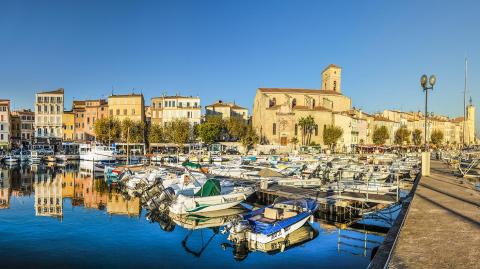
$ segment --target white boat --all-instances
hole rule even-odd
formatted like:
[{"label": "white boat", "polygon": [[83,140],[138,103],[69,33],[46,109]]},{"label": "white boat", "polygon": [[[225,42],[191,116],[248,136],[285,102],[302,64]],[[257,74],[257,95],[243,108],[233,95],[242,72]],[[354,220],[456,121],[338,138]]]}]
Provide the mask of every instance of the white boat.
[{"label": "white boat", "polygon": [[93,161],[112,161],[116,159],[115,153],[115,149],[111,147],[98,144],[81,144],[79,148],[80,160]]},{"label": "white boat", "polygon": [[33,164],[37,164],[41,162],[43,158],[43,152],[40,150],[32,150],[30,154],[30,159]]},{"label": "white boat", "polygon": [[271,242],[280,238],[286,239],[292,233],[302,227],[315,212],[318,207],[317,203],[311,199],[302,199],[298,200],[277,201],[272,205],[244,214],[241,221],[232,225],[228,228],[230,232],[229,236],[229,240],[233,240],[240,241],[244,240],[264,244]]},{"label": "white boat", "polygon": [[150,160],[152,161],[150,162],[161,162],[162,160],[162,156],[160,155],[154,155],[156,156],[152,156]]},{"label": "white boat", "polygon": [[19,160],[15,156],[11,155],[7,155],[6,157],[5,155],[4,161],[5,163],[10,165],[17,164]]},{"label": "white boat", "polygon": [[213,211],[227,209],[237,205],[246,200],[249,196],[255,192],[254,187],[232,186],[227,186],[221,187],[220,182],[214,179],[209,179],[199,188],[190,188],[179,191],[169,208],[170,212],[178,215],[185,214],[208,212]]}]

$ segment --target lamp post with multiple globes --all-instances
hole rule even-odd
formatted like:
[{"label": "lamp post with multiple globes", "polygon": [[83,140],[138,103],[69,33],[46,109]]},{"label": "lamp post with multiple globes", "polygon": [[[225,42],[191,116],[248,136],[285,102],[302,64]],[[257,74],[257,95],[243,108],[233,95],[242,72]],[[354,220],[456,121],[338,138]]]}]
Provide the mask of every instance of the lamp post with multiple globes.
[{"label": "lamp post with multiple globes", "polygon": [[420,80],[421,84],[422,87],[425,92],[425,128],[424,132],[425,136],[425,151],[428,151],[428,141],[427,137],[428,123],[428,90],[433,90],[433,88],[436,82],[436,79],[435,75],[432,75],[428,78],[426,74],[422,75]]}]

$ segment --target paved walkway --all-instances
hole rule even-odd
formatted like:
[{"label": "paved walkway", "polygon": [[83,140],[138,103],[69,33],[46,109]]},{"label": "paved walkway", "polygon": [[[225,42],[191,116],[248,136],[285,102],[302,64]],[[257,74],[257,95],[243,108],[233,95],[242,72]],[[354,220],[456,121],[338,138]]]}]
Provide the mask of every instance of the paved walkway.
[{"label": "paved walkway", "polygon": [[447,167],[440,162],[432,161],[431,166],[431,176],[421,178],[396,244],[388,268],[480,268],[480,192],[474,190],[472,186],[453,176]]}]

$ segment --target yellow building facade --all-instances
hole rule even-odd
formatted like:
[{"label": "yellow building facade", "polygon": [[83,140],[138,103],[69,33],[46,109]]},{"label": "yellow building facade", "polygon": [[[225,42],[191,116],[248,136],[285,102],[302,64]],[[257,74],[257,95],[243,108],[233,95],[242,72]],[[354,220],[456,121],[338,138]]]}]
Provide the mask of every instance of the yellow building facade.
[{"label": "yellow building facade", "polygon": [[66,141],[74,141],[75,139],[75,115],[73,111],[64,111],[62,118],[63,130],[63,140]]},{"label": "yellow building facade", "polygon": [[113,95],[108,98],[108,104],[109,116],[122,121],[128,118],[133,121],[145,121],[145,106],[143,94],[129,94],[127,95]]}]

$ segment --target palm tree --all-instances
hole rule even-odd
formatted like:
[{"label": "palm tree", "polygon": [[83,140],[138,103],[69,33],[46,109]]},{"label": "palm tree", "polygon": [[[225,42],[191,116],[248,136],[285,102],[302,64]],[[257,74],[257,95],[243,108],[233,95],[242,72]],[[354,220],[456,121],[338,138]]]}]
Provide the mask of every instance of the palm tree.
[{"label": "palm tree", "polygon": [[314,119],[310,114],[309,116],[300,118],[299,121],[298,125],[301,127],[302,131],[302,145],[306,145],[310,144],[311,138],[312,133],[315,127],[315,123]]}]

